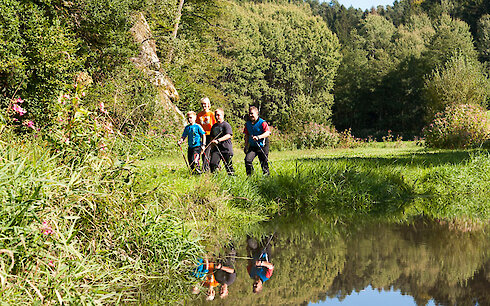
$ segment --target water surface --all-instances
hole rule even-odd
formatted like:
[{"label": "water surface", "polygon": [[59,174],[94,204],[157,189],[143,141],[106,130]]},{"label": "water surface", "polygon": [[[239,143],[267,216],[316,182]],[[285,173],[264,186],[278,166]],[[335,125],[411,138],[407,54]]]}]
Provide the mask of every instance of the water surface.
[{"label": "water surface", "polygon": [[[217,295],[214,301],[204,301],[205,293],[187,302],[191,304],[253,305],[304,305],[317,303],[321,305],[472,305],[490,305],[490,237],[485,230],[463,231],[431,221],[419,221],[409,225],[368,222],[336,225],[310,220],[303,222],[296,220],[284,220],[263,230],[264,235],[276,232],[272,242],[271,261],[274,265],[273,275],[264,285],[263,291],[257,294],[252,293],[252,282],[246,270],[247,260],[238,258],[236,263],[237,279],[229,288],[229,297],[223,300]],[[239,258],[247,256],[244,238],[235,240]]]}]

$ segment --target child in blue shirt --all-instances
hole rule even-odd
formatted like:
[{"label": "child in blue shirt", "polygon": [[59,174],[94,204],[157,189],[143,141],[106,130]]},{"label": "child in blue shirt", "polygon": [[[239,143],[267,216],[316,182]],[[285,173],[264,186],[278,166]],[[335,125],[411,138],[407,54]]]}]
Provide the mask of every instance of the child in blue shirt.
[{"label": "child in blue shirt", "polygon": [[200,173],[199,164],[200,155],[202,150],[204,150],[204,145],[206,137],[205,132],[201,126],[195,123],[196,119],[196,112],[191,111],[186,114],[186,116],[189,124],[185,128],[182,135],[180,140],[178,142],[179,145],[182,144],[186,137],[188,140],[188,159],[190,166],[192,172]]}]

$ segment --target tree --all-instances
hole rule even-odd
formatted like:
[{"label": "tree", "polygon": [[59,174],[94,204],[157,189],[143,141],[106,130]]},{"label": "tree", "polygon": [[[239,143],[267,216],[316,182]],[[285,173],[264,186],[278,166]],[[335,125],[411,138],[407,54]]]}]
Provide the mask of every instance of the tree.
[{"label": "tree", "polygon": [[473,42],[473,38],[469,30],[469,26],[465,22],[451,18],[448,14],[443,14],[435,24],[435,33],[428,45],[428,48],[424,56],[426,60],[428,70],[431,70],[445,63],[450,59],[451,59],[455,52],[459,52],[471,61],[476,61],[477,55]]},{"label": "tree", "polygon": [[487,106],[487,100],[490,95],[490,85],[488,77],[483,72],[483,68],[479,62],[468,58],[461,53],[456,53],[444,66],[443,68],[435,69],[427,79],[425,87],[427,100],[427,110],[428,121],[431,121],[435,113],[443,111],[446,107],[464,104],[469,104],[483,106]]},{"label": "tree", "polygon": [[234,59],[223,72],[223,89],[230,99],[236,118],[242,117],[247,106],[256,104],[265,117],[275,125],[283,129],[293,128],[291,117],[296,121],[313,121],[324,124],[329,121],[333,99],[332,90],[336,73],[340,60],[340,47],[338,40],[322,19],[313,16],[306,6],[267,4],[253,4],[233,5],[232,18],[226,26],[234,29],[230,38],[222,44],[223,55]]},{"label": "tree", "polygon": [[477,48],[479,52],[480,58],[484,63],[490,61],[490,15],[487,14],[482,16],[478,22],[477,35]]}]

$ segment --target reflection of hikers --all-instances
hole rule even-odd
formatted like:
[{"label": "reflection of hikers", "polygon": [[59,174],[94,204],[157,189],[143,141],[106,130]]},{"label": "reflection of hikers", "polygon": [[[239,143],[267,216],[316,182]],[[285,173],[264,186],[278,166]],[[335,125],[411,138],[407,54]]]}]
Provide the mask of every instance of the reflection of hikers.
[{"label": "reflection of hikers", "polygon": [[201,126],[195,123],[196,117],[196,113],[191,111],[187,113],[187,119],[189,124],[185,128],[180,140],[178,142],[179,146],[188,136],[188,158],[191,170],[192,171],[200,172],[199,167],[199,159],[201,151],[206,138],[205,133]]},{"label": "reflection of hikers", "polygon": [[201,126],[205,132],[207,137],[206,136],[206,141],[205,145],[206,149],[203,155],[203,171],[207,171],[209,169],[210,153],[210,149],[209,144],[212,139],[213,138],[209,137],[211,130],[212,126],[216,123],[215,115],[210,109],[211,106],[209,98],[205,97],[201,99],[201,105],[203,110],[197,114],[197,121]]},{"label": "reflection of hikers", "polygon": [[210,139],[212,139],[211,152],[210,166],[211,172],[215,172],[219,165],[220,160],[222,159],[225,167],[229,175],[233,175],[234,171],[232,163],[233,151],[231,139],[233,134],[232,129],[229,123],[224,120],[224,111],[221,109],[217,109],[215,112],[215,117],[217,121],[211,128]]},{"label": "reflection of hikers", "polygon": [[247,237],[247,250],[249,251],[249,255],[254,259],[250,259],[247,268],[247,270],[251,278],[254,279],[253,288],[253,292],[257,293],[261,291],[263,286],[263,283],[267,281],[272,275],[274,268],[273,264],[270,261],[270,255],[271,247],[269,242],[264,245],[264,241],[260,244],[253,238]]},{"label": "reflection of hikers", "polygon": [[245,147],[244,151],[246,155],[245,158],[246,175],[251,175],[253,171],[253,161],[256,155],[259,158],[264,175],[269,175],[268,155],[269,151],[269,146],[266,138],[270,136],[271,133],[268,125],[266,121],[259,117],[259,110],[254,106],[249,107],[249,121],[246,122],[244,130],[245,138]]},{"label": "reflection of hikers", "polygon": [[236,260],[236,252],[233,246],[228,253],[225,259],[220,261],[217,266],[214,274],[217,281],[221,284],[220,295],[222,299],[226,298],[228,295],[228,288],[236,279],[236,272],[234,267]]},{"label": "reflection of hikers", "polygon": [[[205,261],[202,259],[199,260],[198,265],[191,273],[191,275],[199,279],[204,280],[201,284],[205,287],[209,287],[206,293],[207,297],[205,298],[208,300],[213,300],[215,296],[215,292],[214,288],[219,284],[216,280],[213,273],[214,273],[215,265],[214,263],[210,263],[206,257]],[[194,294],[199,294],[200,290],[199,284],[192,288],[191,292]]]},{"label": "reflection of hikers", "polygon": [[216,281],[214,273],[215,269],[215,264],[213,263],[209,263],[209,272],[203,285],[203,286],[208,287],[206,300],[213,300],[215,296],[215,292],[214,288],[218,286],[219,283]]}]

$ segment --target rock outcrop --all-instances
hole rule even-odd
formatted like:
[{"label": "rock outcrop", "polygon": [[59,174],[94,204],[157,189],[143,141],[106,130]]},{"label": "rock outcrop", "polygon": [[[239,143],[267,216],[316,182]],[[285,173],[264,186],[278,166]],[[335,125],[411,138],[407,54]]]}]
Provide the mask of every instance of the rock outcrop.
[{"label": "rock outcrop", "polygon": [[156,43],[152,36],[151,30],[142,12],[134,15],[134,24],[131,30],[132,35],[135,40],[140,46],[140,52],[138,57],[130,59],[136,66],[146,72],[150,78],[152,83],[156,86],[159,94],[158,99],[164,111],[172,116],[165,116],[172,118],[177,122],[181,122],[185,125],[185,121],[184,116],[175,104],[175,101],[179,100],[179,95],[173,83],[163,70],[156,51]]}]

